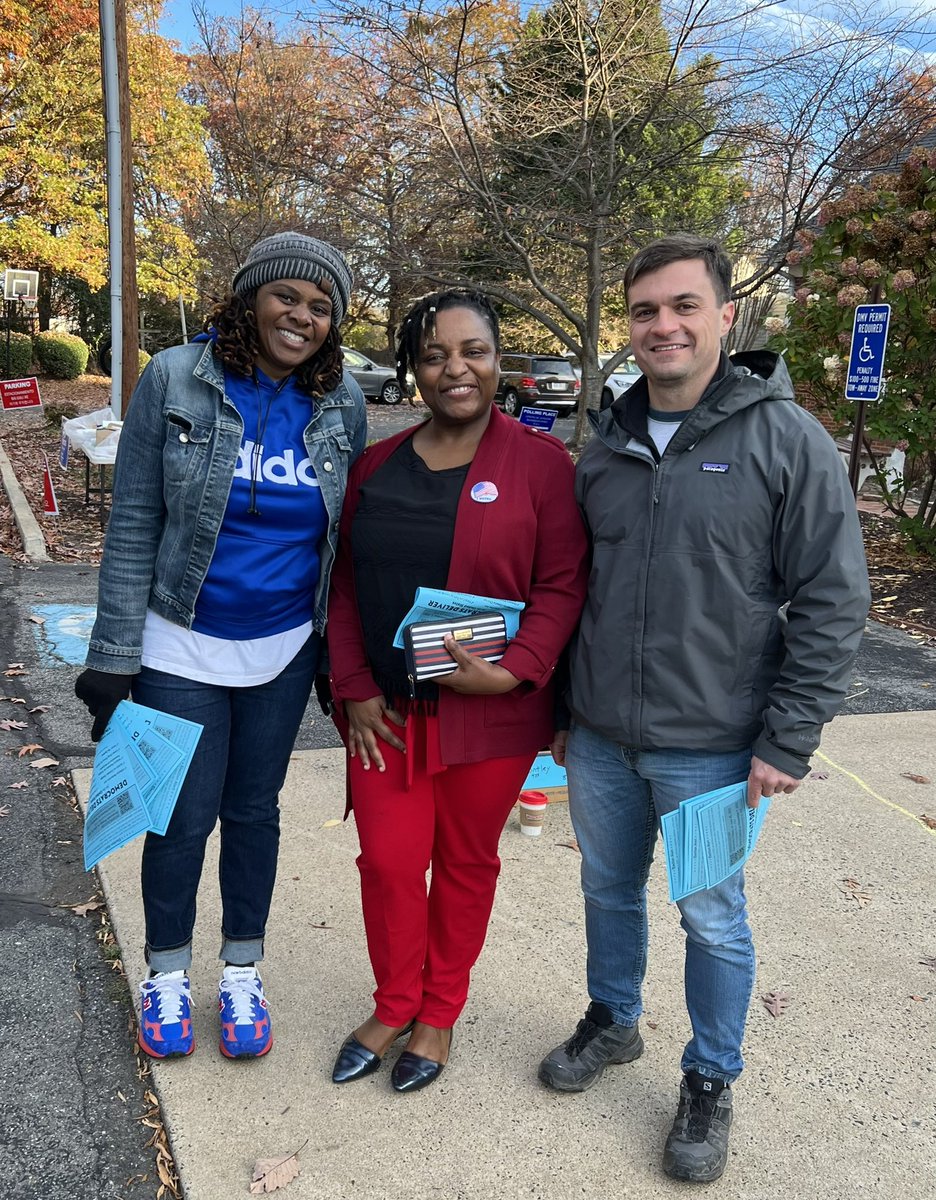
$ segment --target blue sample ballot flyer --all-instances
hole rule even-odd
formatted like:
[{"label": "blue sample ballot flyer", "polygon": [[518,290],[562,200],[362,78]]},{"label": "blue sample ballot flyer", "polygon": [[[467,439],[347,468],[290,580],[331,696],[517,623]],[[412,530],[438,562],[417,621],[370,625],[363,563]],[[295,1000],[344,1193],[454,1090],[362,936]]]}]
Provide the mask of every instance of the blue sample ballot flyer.
[{"label": "blue sample ballot flyer", "polygon": [[165,833],[203,726],[127,701],[122,701],[116,709],[96,750],[84,831],[84,866],[88,871],[109,854],[145,832]]},{"label": "blue sample ballot flyer", "polygon": [[437,589],[419,587],[416,592],[413,605],[398,627],[392,645],[398,649],[404,649],[403,632],[406,626],[419,622],[459,617],[478,612],[498,612],[504,614],[507,639],[515,637],[519,628],[519,615],[525,606],[523,602]]},{"label": "blue sample ballot flyer", "polygon": [[762,796],[757,809],[747,806],[747,780],[684,800],[679,807],[661,818],[670,900],[674,902],[695,892],[716,886],[742,866],[752,854],[769,807],[770,799]]}]

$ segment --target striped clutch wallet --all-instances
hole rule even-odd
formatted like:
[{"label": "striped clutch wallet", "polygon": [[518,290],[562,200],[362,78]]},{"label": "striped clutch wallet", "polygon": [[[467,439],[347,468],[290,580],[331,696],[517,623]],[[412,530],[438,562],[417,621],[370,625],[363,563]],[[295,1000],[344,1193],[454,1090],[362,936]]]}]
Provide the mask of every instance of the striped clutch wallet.
[{"label": "striped clutch wallet", "polygon": [[403,632],[404,649],[407,671],[411,683],[422,682],[453,672],[456,665],[443,644],[443,638],[450,634],[467,652],[495,663],[503,656],[507,645],[506,628],[504,614],[497,612],[480,612],[451,618],[445,621],[419,622],[406,626]]}]

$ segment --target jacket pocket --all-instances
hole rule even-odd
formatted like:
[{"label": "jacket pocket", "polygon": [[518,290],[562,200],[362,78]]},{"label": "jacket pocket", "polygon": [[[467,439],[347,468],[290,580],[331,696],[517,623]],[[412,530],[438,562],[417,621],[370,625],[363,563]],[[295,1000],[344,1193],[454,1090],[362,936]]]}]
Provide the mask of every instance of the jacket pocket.
[{"label": "jacket pocket", "polygon": [[163,470],[166,481],[173,483],[185,482],[195,463],[202,461],[210,445],[214,430],[212,425],[193,418],[187,414],[169,409],[166,413],[166,439],[163,452]]}]

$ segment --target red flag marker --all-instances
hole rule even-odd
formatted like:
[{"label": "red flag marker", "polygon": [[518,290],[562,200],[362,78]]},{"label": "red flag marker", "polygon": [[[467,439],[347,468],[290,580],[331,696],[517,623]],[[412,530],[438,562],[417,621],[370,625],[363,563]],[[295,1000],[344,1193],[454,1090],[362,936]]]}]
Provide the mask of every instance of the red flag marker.
[{"label": "red flag marker", "polygon": [[44,465],[44,479],[43,484],[44,506],[43,513],[48,516],[59,516],[59,509],[53,483],[49,464],[47,456],[43,453]]}]

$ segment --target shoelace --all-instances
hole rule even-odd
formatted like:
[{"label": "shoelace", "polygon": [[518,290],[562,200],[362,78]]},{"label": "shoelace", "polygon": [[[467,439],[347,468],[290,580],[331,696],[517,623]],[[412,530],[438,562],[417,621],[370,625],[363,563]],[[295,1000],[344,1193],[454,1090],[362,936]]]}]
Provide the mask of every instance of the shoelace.
[{"label": "shoelace", "polygon": [[593,1038],[602,1032],[602,1026],[588,1018],[584,1018],[579,1021],[574,1034],[567,1044],[566,1053],[571,1056],[579,1054]]},{"label": "shoelace", "polygon": [[187,979],[156,979],[148,982],[152,985],[146,989],[155,997],[159,1007],[160,1019],[167,1025],[177,1024],[181,1022],[184,1002],[189,1001]]},{"label": "shoelace", "polygon": [[687,1129],[687,1136],[688,1140],[699,1143],[704,1142],[708,1135],[712,1119],[718,1107],[718,1099],[707,1096],[694,1094],[690,1096]]},{"label": "shoelace", "polygon": [[255,1002],[259,1004],[262,994],[258,977],[254,976],[246,978],[226,978],[222,980],[221,988],[229,997],[235,1024],[252,1024],[256,1020],[253,1006]]}]

